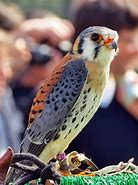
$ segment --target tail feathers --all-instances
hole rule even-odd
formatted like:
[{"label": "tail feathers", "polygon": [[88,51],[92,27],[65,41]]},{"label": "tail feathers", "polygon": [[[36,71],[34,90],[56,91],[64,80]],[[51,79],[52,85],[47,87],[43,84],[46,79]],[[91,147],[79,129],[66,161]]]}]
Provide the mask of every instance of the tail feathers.
[{"label": "tail feathers", "polygon": [[20,147],[19,153],[30,153],[38,157],[39,157],[39,156],[43,150],[46,146],[46,144],[44,143],[38,144],[31,142],[27,136],[26,136],[22,142],[20,146]]},{"label": "tail feathers", "polygon": [[22,141],[20,145],[19,153],[27,153],[29,151],[30,145],[31,142],[27,136],[27,134],[24,139]]}]

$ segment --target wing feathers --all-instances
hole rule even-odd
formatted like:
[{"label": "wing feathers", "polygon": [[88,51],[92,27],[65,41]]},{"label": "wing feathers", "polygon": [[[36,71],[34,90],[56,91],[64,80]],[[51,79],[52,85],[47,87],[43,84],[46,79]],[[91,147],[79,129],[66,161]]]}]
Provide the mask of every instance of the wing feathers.
[{"label": "wing feathers", "polygon": [[71,58],[69,54],[67,54],[58,64],[57,66],[51,75],[48,80],[43,81],[41,86],[36,96],[33,101],[33,102],[29,116],[29,120],[28,127],[32,127],[31,126],[36,118],[40,116],[43,109],[44,109],[48,96],[52,90],[54,86],[58,81],[60,77],[61,76],[65,66],[70,62]]}]

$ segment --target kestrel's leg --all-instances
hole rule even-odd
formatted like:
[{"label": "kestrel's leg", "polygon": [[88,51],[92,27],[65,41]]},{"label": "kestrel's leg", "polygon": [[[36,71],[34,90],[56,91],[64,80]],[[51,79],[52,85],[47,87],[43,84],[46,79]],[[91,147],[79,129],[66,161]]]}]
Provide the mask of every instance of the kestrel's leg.
[{"label": "kestrel's leg", "polygon": [[66,156],[65,152],[61,153],[60,152],[57,156],[57,160],[60,161],[64,160]]}]

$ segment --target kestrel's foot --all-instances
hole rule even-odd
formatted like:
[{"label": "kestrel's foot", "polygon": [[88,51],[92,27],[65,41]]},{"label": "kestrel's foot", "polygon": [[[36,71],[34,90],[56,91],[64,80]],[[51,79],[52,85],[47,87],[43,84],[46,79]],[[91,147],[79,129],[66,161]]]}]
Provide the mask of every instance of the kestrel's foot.
[{"label": "kestrel's foot", "polygon": [[[22,185],[36,179],[41,178],[42,184],[46,184],[44,183],[48,180],[52,180],[55,184],[55,185],[60,184],[60,181],[61,177],[59,173],[57,171],[56,173],[56,168],[55,163],[50,162],[52,163],[47,164],[42,161],[37,157],[32,154],[26,153],[15,154],[13,158],[11,166],[24,172],[24,174],[19,178],[21,179],[17,179],[17,183],[16,181],[15,184]],[[27,160],[33,164],[34,162],[35,166],[29,166],[26,164],[20,163],[25,160],[25,161]]]},{"label": "kestrel's foot", "polygon": [[66,156],[65,152],[61,153],[60,152],[57,156],[57,160],[60,161],[64,160]]},{"label": "kestrel's foot", "polygon": [[44,183],[45,184],[48,179],[49,181],[49,179],[53,181],[54,183],[54,185],[56,185],[60,184],[61,176],[58,172],[55,171],[55,163],[52,163],[52,162],[46,166],[41,172],[40,177],[42,181],[42,183]]}]

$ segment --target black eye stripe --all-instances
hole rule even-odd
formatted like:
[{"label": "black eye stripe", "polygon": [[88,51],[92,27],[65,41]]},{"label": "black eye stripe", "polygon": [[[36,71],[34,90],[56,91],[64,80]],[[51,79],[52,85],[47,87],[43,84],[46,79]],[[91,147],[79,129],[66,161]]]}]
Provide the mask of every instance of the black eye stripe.
[{"label": "black eye stripe", "polygon": [[100,46],[96,46],[98,47],[95,47],[95,51],[94,60],[96,58],[100,50]]},{"label": "black eye stripe", "polygon": [[82,54],[83,50],[82,48],[84,40],[85,39],[81,38],[78,44],[78,53],[81,54]]}]

